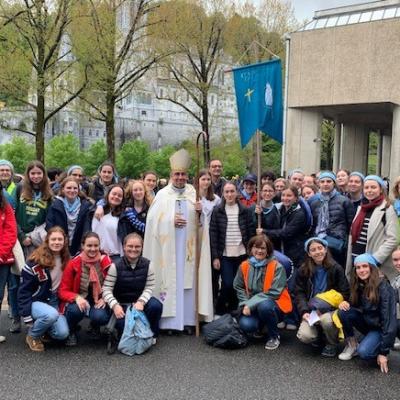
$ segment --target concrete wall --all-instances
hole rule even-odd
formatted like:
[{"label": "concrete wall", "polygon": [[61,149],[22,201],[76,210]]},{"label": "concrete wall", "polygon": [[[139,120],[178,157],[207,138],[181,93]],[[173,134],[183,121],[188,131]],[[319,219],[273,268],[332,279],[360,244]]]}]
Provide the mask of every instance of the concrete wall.
[{"label": "concrete wall", "polygon": [[338,27],[296,32],[291,35],[288,106],[293,107],[388,102],[400,104],[400,69],[397,64],[400,57],[400,18],[356,24]]}]

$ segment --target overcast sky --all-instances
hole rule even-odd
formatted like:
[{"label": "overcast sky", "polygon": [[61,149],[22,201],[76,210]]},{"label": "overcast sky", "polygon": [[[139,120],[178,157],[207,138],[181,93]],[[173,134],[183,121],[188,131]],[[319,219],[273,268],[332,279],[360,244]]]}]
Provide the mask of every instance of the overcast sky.
[{"label": "overcast sky", "polygon": [[311,20],[313,16],[315,11],[332,8],[338,7],[346,5],[365,3],[376,1],[377,0],[292,0],[292,4],[295,10],[295,16],[300,23],[306,19]]}]

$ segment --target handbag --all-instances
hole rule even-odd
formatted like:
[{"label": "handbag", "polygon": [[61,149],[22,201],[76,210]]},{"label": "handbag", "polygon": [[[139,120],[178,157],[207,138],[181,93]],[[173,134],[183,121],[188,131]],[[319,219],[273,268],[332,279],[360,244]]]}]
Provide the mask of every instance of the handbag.
[{"label": "handbag", "polygon": [[132,356],[136,354],[142,354],[148,350],[152,346],[153,340],[153,334],[146,316],[143,311],[138,311],[132,305],[126,309],[124,330],[118,345],[118,350],[122,353],[126,355]]},{"label": "handbag", "polygon": [[14,262],[11,268],[11,272],[16,275],[21,275],[22,269],[24,267],[25,263],[25,258],[23,250],[19,240],[17,240],[12,250],[12,251],[14,258]]}]

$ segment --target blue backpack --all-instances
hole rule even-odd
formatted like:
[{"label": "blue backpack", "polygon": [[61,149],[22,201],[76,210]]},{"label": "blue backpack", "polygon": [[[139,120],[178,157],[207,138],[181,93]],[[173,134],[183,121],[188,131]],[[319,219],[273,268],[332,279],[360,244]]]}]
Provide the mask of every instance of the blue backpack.
[{"label": "blue backpack", "polygon": [[288,257],[282,253],[274,249],[273,254],[276,259],[285,269],[287,277],[287,282],[291,277],[292,275],[294,270],[294,266],[292,260]]},{"label": "blue backpack", "polygon": [[306,200],[302,197],[299,197],[299,203],[300,207],[304,210],[306,218],[306,234],[308,234],[311,232],[313,224],[313,217],[312,212],[310,206]]}]

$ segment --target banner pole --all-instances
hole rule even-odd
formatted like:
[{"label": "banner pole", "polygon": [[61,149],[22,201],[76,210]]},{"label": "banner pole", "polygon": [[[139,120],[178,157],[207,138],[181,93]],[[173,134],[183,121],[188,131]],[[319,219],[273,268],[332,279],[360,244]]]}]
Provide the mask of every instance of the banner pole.
[{"label": "banner pole", "polygon": [[[257,169],[257,203],[260,207],[261,205],[260,200],[261,202],[261,134],[260,130],[257,129],[256,134],[256,143],[257,143],[256,147]],[[261,214],[257,214],[257,228],[261,228]]]}]

